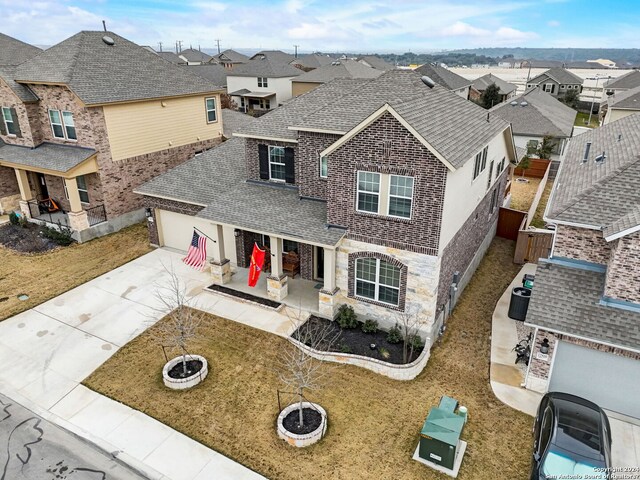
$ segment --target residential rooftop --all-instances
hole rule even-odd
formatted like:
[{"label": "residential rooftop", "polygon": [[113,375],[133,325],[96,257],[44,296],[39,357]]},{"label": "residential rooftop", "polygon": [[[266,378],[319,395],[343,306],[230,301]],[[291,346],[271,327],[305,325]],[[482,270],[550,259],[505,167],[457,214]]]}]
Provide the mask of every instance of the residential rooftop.
[{"label": "residential rooftop", "polygon": [[618,92],[611,96],[607,100],[607,105],[612,108],[623,109],[640,110],[640,86]]},{"label": "residential rooftop", "polygon": [[309,68],[314,69],[330,64],[337,59],[325,54],[313,53],[309,54],[300,56],[291,62],[292,65],[299,65],[305,68]]},{"label": "residential rooftop", "polygon": [[358,57],[358,61],[366,64],[372,68],[383,71],[387,71],[395,68],[396,67],[392,64],[377,56],[371,55],[367,56]]},{"label": "residential rooftop", "polygon": [[457,90],[468,87],[470,86],[472,82],[457,74],[443,67],[431,64],[425,64],[414,70],[421,75],[427,76],[439,85],[443,86],[449,90]]},{"label": "residential rooftop", "polygon": [[231,71],[219,64],[205,64],[203,65],[186,65],[182,67],[187,71],[196,75],[197,75],[222,88],[226,88],[227,76]]},{"label": "residential rooftop", "polygon": [[0,66],[5,65],[18,65],[42,52],[43,51],[39,48],[4,34],[0,33]]},{"label": "residential rooftop", "polygon": [[288,64],[295,60],[295,56],[279,50],[263,50],[253,55],[250,59],[251,60],[262,58],[267,58],[276,63]]},{"label": "residential rooftop", "polygon": [[77,166],[96,154],[96,150],[89,148],[67,145],[63,145],[45,142],[34,148],[22,146],[4,144],[0,139],[0,158],[5,162],[28,167],[36,167],[62,173],[65,173]]},{"label": "residential rooftop", "polygon": [[514,91],[518,87],[516,85],[509,83],[494,75],[490,73],[476,79],[472,83],[473,87],[480,92],[484,92],[489,85],[495,84],[499,89],[499,95],[508,95]]},{"label": "residential rooftop", "polygon": [[162,58],[172,63],[177,65],[181,64],[185,64],[186,62],[175,53],[170,51],[164,51],[160,52],[156,51],[155,53]]},{"label": "residential rooftop", "polygon": [[604,85],[605,88],[610,89],[631,89],[636,87],[640,87],[640,70],[633,70],[617,78],[607,81]]},{"label": "residential rooftop", "polygon": [[245,63],[249,61],[249,57],[231,49],[226,49],[214,57],[219,60],[224,61],[228,61],[232,63]]},{"label": "residential rooftop", "polygon": [[540,83],[545,80],[546,77],[556,81],[557,83],[562,84],[583,84],[583,79],[564,68],[554,67],[527,81],[528,84],[536,84]]},{"label": "residential rooftop", "polygon": [[188,62],[198,62],[207,63],[213,59],[213,57],[209,55],[202,51],[191,48],[183,50],[177,55],[186,58]]},{"label": "residential rooftop", "polygon": [[0,65],[0,79],[4,81],[15,94],[24,102],[33,102],[38,101],[38,98],[32,90],[27,86],[16,83],[14,79],[17,66],[9,65]]},{"label": "residential rooftop", "polygon": [[278,55],[270,55],[260,56],[259,55],[251,58],[248,62],[236,65],[228,76],[255,77],[275,78],[292,77],[302,75],[303,71],[282,60],[282,56]]},{"label": "residential rooftop", "polygon": [[221,112],[223,121],[223,133],[225,137],[229,139],[233,136],[233,133],[251,124],[256,121],[256,117],[234,110],[225,107]]},{"label": "residential rooftop", "polygon": [[301,75],[294,79],[295,82],[325,83],[338,78],[356,79],[360,78],[364,79],[373,78],[377,78],[385,72],[367,66],[355,60],[347,59],[342,60],[336,60],[326,65],[314,69]]}]

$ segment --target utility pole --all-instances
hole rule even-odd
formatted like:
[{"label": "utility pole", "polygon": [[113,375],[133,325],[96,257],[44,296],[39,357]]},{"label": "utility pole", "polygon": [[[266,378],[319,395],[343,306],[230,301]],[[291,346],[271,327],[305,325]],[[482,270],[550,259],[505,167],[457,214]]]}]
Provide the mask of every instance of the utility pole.
[{"label": "utility pole", "polygon": [[221,53],[220,46],[220,39],[216,39],[215,41],[217,45],[217,50],[219,55]]},{"label": "utility pole", "polygon": [[163,43],[161,41],[159,42],[158,43],[159,47],[159,51],[162,52],[162,47]]},{"label": "utility pole", "polygon": [[295,49],[295,57],[297,60],[298,56],[298,49],[299,45],[293,45]]},{"label": "utility pole", "polygon": [[102,20],[103,28],[104,31],[107,32],[107,29],[105,20]]},{"label": "utility pole", "polygon": [[176,43],[176,53],[180,53],[182,50],[182,45],[183,41],[181,40],[177,40]]}]

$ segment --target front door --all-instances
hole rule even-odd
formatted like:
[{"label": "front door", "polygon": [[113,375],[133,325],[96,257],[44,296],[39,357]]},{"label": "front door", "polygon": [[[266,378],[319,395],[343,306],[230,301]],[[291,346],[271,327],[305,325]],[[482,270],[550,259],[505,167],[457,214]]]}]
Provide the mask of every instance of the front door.
[{"label": "front door", "polygon": [[315,278],[318,280],[324,280],[324,248],[322,247],[314,246],[315,254],[315,259],[316,273]]},{"label": "front door", "polygon": [[49,198],[48,188],[47,187],[46,182],[45,175],[41,173],[37,173],[37,180],[40,198],[45,199]]}]

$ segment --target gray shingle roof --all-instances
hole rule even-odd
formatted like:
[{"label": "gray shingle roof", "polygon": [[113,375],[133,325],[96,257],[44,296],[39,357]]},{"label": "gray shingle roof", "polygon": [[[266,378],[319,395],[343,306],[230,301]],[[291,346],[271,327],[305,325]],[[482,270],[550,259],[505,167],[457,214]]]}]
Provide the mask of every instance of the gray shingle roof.
[{"label": "gray shingle roof", "polygon": [[620,234],[626,230],[640,226],[640,204],[632,207],[628,213],[606,227],[604,228],[603,233],[604,239]]},{"label": "gray shingle roof", "polygon": [[[201,77],[190,73],[185,69],[167,62],[157,55],[111,32],[93,31],[83,31],[50,48],[17,67],[15,80],[22,83],[36,82],[45,82],[65,84],[87,105],[132,101],[210,92],[220,89]],[[101,39],[106,35],[114,39],[115,45],[108,45]]]},{"label": "gray shingle roof", "polygon": [[157,55],[166,60],[172,63],[177,65],[180,64],[185,64],[186,62],[173,52],[170,52],[164,51],[162,52],[156,52]]},{"label": "gray shingle roof", "polygon": [[253,55],[249,60],[253,60],[261,57],[265,57],[269,59],[274,62],[284,64],[288,64],[295,60],[295,56],[284,52],[279,50],[263,50]]},{"label": "gray shingle roof", "polygon": [[[492,108],[489,112],[501,117],[512,124],[514,135],[528,135],[541,137],[548,134],[559,138],[571,136],[577,112],[550,95],[537,88],[532,88],[523,94],[513,98],[507,103],[502,103]],[[520,105],[523,101],[528,104],[524,107]],[[518,104],[513,105],[514,101]]]},{"label": "gray shingle roof", "polygon": [[0,141],[0,163],[4,161],[19,164],[28,167],[38,167],[64,173],[96,154],[96,150],[88,148],[55,144],[51,143],[43,143],[35,148],[11,145],[4,144]]},{"label": "gray shingle roof", "polygon": [[544,259],[540,259],[536,273],[535,281],[525,323],[553,330],[564,334],[575,335],[598,342],[604,342],[625,348],[640,349],[640,313],[599,304],[604,288],[606,272],[604,266],[590,268],[568,262],[556,263]]},{"label": "gray shingle roof", "polygon": [[470,86],[472,82],[457,74],[443,67],[427,64],[425,64],[414,70],[419,74],[427,76],[440,85],[450,90],[458,90]]},{"label": "gray shingle roof", "polygon": [[555,80],[558,84],[583,84],[583,80],[579,77],[571,72],[563,68],[552,68],[531,79],[526,83],[531,84],[538,84],[542,82],[548,78]]},{"label": "gray shingle roof", "polygon": [[256,118],[247,114],[226,108],[222,109],[223,129],[224,137],[231,138],[233,133],[247,126],[254,122]]},{"label": "gray shingle roof", "polygon": [[42,52],[40,48],[31,45],[4,34],[0,33],[0,65],[18,65]]},{"label": "gray shingle roof", "polygon": [[29,87],[19,84],[14,81],[16,66],[4,65],[0,65],[0,77],[23,102],[33,102],[38,100],[38,98]]},{"label": "gray shingle roof", "polygon": [[204,52],[191,48],[183,50],[177,55],[186,58],[190,62],[199,62],[206,63],[214,58]]},{"label": "gray shingle roof", "polygon": [[182,66],[189,72],[198,75],[216,85],[226,88],[226,78],[230,71],[219,64],[207,64],[201,65]]},{"label": "gray shingle roof", "polygon": [[500,95],[507,95],[513,92],[517,87],[516,85],[509,83],[496,76],[490,73],[476,79],[472,83],[473,87],[480,92],[484,92],[489,85],[494,84],[499,88]]},{"label": "gray shingle roof", "polygon": [[612,79],[605,83],[605,88],[616,89],[629,89],[634,88],[640,86],[640,70],[633,70],[617,78]]},{"label": "gray shingle roof", "polygon": [[204,153],[139,187],[135,192],[150,196],[158,196],[206,206],[197,216],[248,230],[277,234],[290,238],[330,246],[336,245],[344,234],[344,230],[326,227],[326,204],[322,202],[300,199],[297,190],[256,184],[246,182],[245,161],[239,161],[245,154],[243,139],[236,138],[227,141],[219,146]]},{"label": "gray shingle roof", "polygon": [[[547,216],[551,219],[566,221],[604,228],[615,223],[640,204],[640,113],[625,117],[572,138],[566,150],[556,181],[556,185],[550,199]],[[588,141],[591,145],[587,163],[582,162]],[[606,158],[604,162],[596,163],[594,159],[604,151]]]},{"label": "gray shingle roof", "polygon": [[329,56],[321,54],[314,53],[301,56],[291,62],[292,65],[299,65],[306,68],[311,68],[313,69],[328,65],[337,60]]},{"label": "gray shingle roof", "polygon": [[301,75],[303,71],[287,63],[281,61],[279,54],[274,56],[254,57],[246,63],[236,65],[231,72],[227,76],[257,77],[276,78],[289,77],[293,77]]},{"label": "gray shingle roof", "polygon": [[214,57],[222,61],[234,63],[246,63],[250,58],[242,54],[231,49],[227,49]]},{"label": "gray shingle roof", "polygon": [[369,67],[357,61],[348,59],[346,60],[337,60],[327,65],[315,69],[301,75],[292,81],[299,82],[324,83],[337,78],[376,78],[384,73],[382,71]]},{"label": "gray shingle roof", "polygon": [[383,71],[387,71],[395,68],[395,66],[387,62],[383,59],[379,57],[371,55],[372,56],[365,56],[358,58],[358,61],[367,65],[375,69]]},{"label": "gray shingle roof", "polygon": [[640,86],[625,91],[621,91],[612,96],[607,99],[607,103],[610,108],[640,110]]}]

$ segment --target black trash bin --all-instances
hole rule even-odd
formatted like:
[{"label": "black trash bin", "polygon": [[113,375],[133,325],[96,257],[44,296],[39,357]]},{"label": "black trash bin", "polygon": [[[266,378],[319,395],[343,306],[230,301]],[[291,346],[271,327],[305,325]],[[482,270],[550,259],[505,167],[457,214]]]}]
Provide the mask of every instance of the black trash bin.
[{"label": "black trash bin", "polygon": [[531,294],[531,289],[522,287],[513,287],[508,313],[509,317],[515,320],[524,321],[526,317],[529,302]]}]

